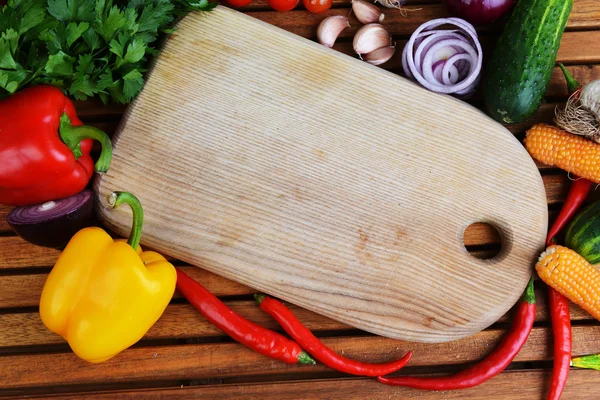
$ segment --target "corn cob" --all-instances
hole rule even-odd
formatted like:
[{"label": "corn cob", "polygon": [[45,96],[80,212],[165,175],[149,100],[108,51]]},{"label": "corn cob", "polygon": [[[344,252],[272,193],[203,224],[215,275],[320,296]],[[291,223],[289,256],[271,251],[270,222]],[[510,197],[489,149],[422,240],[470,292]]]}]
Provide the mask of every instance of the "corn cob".
[{"label": "corn cob", "polygon": [[549,246],[541,255],[536,265],[536,269],[540,278],[547,284],[556,290],[589,313],[595,318],[600,320],[600,273],[589,263],[584,258],[574,251],[566,247],[558,245]]},{"label": "corn cob", "polygon": [[533,126],[528,130],[524,142],[525,146],[527,150],[533,158],[544,164],[557,167],[581,177],[585,178],[596,183],[600,183],[600,144],[595,143],[580,136],[577,136],[550,125],[541,123]]}]

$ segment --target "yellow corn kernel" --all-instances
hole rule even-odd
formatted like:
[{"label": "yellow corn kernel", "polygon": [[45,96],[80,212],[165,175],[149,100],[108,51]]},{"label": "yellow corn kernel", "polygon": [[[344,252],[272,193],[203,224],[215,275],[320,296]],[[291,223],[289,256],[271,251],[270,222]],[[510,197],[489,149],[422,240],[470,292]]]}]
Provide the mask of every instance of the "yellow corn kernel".
[{"label": "yellow corn kernel", "polygon": [[551,125],[541,123],[533,126],[528,130],[524,142],[525,146],[527,150],[533,158],[544,164],[557,167],[581,177],[585,178],[596,183],[600,183],[600,145],[589,140],[562,130]]},{"label": "yellow corn kernel", "polygon": [[580,255],[571,249],[558,245],[549,246],[541,255],[536,265],[536,269],[540,278],[547,284],[553,288],[586,311],[595,318],[600,320],[600,273]]}]

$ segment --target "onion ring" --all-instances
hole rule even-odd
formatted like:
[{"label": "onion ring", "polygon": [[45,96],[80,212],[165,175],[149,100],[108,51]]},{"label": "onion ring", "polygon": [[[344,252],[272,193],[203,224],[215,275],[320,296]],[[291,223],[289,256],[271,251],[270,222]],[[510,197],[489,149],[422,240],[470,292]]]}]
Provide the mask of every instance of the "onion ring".
[{"label": "onion ring", "polygon": [[[415,80],[428,89],[435,92],[465,96],[473,93],[480,80],[482,65],[483,52],[475,28],[469,23],[459,18],[451,17],[431,20],[421,25],[411,36],[402,53],[402,65],[404,72],[409,79]],[[442,25],[453,25],[456,29],[435,29]]]}]

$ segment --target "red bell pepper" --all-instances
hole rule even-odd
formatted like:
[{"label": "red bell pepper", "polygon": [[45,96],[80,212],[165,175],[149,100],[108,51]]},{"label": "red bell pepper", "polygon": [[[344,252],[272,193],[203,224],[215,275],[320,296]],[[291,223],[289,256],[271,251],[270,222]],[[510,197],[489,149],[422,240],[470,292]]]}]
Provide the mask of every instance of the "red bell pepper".
[{"label": "red bell pepper", "polygon": [[[20,91],[0,102],[0,204],[19,206],[41,203],[74,195],[85,188],[95,171],[102,174],[108,170],[112,155],[112,145],[109,137],[99,129],[89,126],[84,126],[77,117],[74,105],[59,89],[51,86],[35,86]],[[101,142],[102,150],[95,167],[89,153],[92,147],[92,139]]]}]

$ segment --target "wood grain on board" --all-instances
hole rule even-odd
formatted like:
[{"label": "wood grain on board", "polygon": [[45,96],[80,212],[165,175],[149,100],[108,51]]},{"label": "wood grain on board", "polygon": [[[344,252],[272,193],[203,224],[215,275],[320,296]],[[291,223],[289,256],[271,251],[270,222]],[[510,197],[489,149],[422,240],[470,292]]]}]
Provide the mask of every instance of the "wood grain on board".
[{"label": "wood grain on board", "polygon": [[[108,131],[107,133],[112,134],[120,118],[126,109],[126,106],[114,104],[104,105],[98,100],[76,101],[75,103],[78,115],[84,122],[102,122]],[[583,83],[590,82],[594,80],[600,79],[600,65],[569,65],[568,69],[576,80]],[[560,68],[556,67],[553,72],[546,96],[553,99],[566,99],[568,96],[566,84]],[[551,121],[553,116],[551,113],[541,112],[547,108],[549,110],[553,104],[546,104],[541,107],[537,117],[533,117],[539,120]],[[506,127],[514,133],[518,133],[524,130],[523,125],[516,125]],[[386,69],[394,69],[401,66],[387,62],[380,67]],[[4,229],[3,221],[2,212],[0,210],[0,230]],[[600,54],[597,54],[598,60],[600,63]]]},{"label": "wood grain on board", "polygon": [[[546,198],[538,171],[521,144],[504,127],[460,101],[431,93],[417,85],[280,30],[222,6],[205,15],[189,15],[179,23],[177,34],[165,43],[142,92],[125,115],[116,138],[111,169],[96,182],[99,218],[121,235],[129,231],[130,215],[122,208],[107,213],[105,198],[115,188],[127,188],[139,197],[146,211],[142,244],[361,329],[384,336],[430,342],[454,340],[487,327],[512,306],[526,285],[535,253],[542,248],[547,226]],[[491,264],[471,257],[458,237],[469,223],[486,220],[497,226],[506,240],[506,247],[485,274],[473,273]],[[421,97],[419,105],[409,99]],[[200,61],[206,68],[194,68]]]},{"label": "wood grain on board", "polygon": [[[21,239],[13,236],[0,236],[0,249],[12,249],[11,253],[18,250],[19,254],[11,257],[0,255],[0,269],[25,269],[33,267],[49,267],[53,266],[60,252],[53,249],[49,249],[28,243]],[[563,202],[566,197],[570,183],[568,176],[564,173],[542,176],[548,204],[555,204]],[[496,232],[486,224],[477,224],[473,230],[467,230],[465,233],[464,242],[466,246],[478,246],[498,242]],[[8,207],[0,206],[0,214]]]}]

